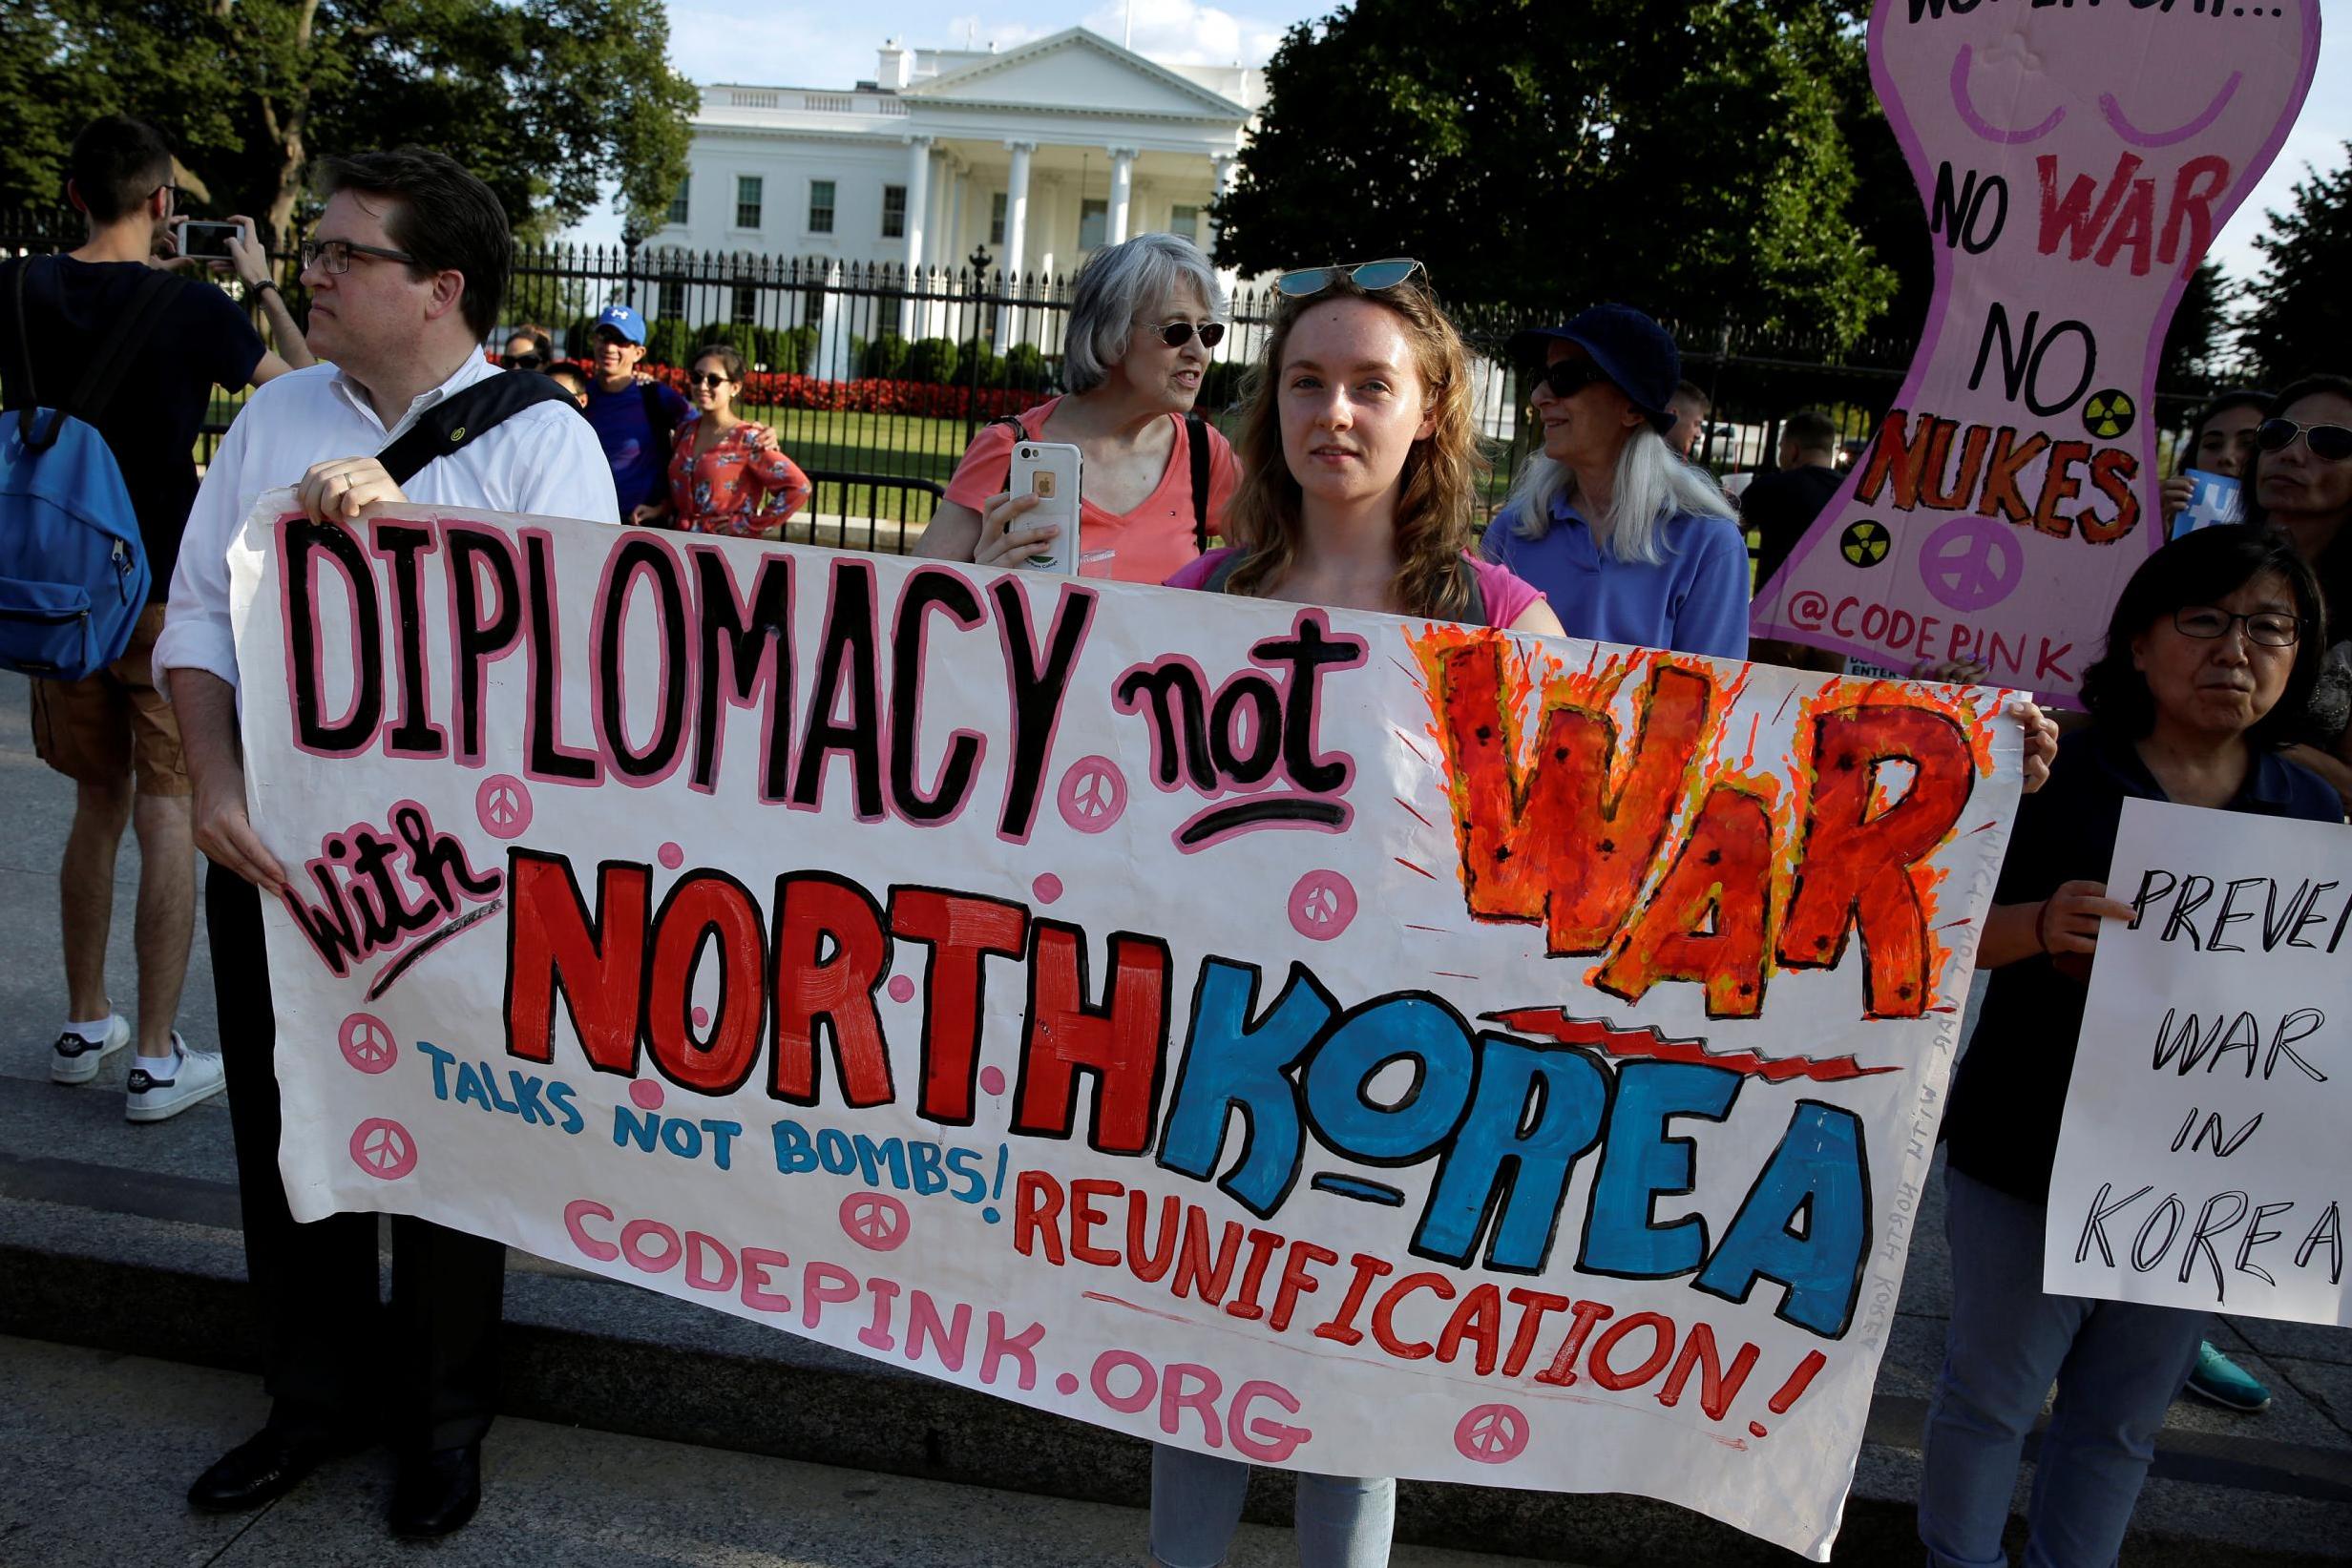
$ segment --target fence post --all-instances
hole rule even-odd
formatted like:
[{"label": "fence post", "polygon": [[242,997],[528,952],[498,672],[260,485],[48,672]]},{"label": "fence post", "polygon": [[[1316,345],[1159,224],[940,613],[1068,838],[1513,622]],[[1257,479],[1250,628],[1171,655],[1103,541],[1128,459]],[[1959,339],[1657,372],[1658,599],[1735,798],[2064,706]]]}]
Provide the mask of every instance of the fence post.
[{"label": "fence post", "polygon": [[967,261],[973,271],[972,299],[973,307],[970,320],[971,339],[976,350],[972,358],[966,419],[965,445],[968,449],[977,427],[977,395],[981,358],[978,350],[981,340],[979,325],[984,298],[986,270],[993,261],[984,246],[977,246]]}]

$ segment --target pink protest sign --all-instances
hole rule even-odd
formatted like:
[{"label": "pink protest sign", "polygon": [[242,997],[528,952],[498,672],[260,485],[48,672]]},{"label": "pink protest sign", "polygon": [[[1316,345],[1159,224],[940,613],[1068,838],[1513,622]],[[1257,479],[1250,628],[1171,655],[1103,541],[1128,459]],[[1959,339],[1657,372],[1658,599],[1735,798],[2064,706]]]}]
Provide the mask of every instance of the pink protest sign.
[{"label": "pink protest sign", "polygon": [[2210,242],[2275,157],[2307,93],[2319,53],[2319,0],[2247,6],[2217,0],[1888,0],[1873,12],[1868,35],[1873,79],[1923,196],[1932,233],[1937,284],[1916,357],[1870,449],[1754,606],[1754,630],[1907,670],[1921,660],[1979,659],[1995,679],[2070,704],[2124,579],[2166,536],[2155,506],[2154,378],[2166,325]]}]

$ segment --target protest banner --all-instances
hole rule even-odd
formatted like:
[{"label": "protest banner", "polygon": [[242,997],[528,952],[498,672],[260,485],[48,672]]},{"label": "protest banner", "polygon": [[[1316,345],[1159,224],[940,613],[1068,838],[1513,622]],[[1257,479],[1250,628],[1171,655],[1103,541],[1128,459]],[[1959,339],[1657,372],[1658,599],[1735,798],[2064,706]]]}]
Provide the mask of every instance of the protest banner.
[{"label": "protest banner", "polygon": [[2070,707],[2124,581],[2167,534],[2158,508],[2154,381],[2170,317],[2211,241],[2268,167],[2300,110],[2319,58],[2319,0],[2258,6],[2189,1],[2058,7],[2040,0],[1881,0],[1868,25],[1871,75],[1925,205],[1937,276],[1916,356],[1870,448],[1754,604],[1754,630],[1906,671],[1922,661],[1980,660],[1993,679]]},{"label": "protest banner", "polygon": [[2345,1289],[2342,1203],[2352,1196],[2352,1157],[2345,1140],[2352,1061],[2352,834],[2342,826],[2127,799],[2107,887],[2139,912],[2131,925],[2108,924],[2099,939],[2048,1197],[2044,1287],[2054,1293],[2335,1325],[2352,1324]]},{"label": "protest banner", "polygon": [[399,506],[348,530],[278,515],[283,491],[257,509],[231,558],[252,818],[295,880],[267,915],[292,1210],[412,1212],[835,1346],[1126,1432],[1275,1465],[1667,1497],[1818,1558],[1834,1538],[1927,1167],[1978,931],[2015,808],[2020,732],[1996,692],[1877,682],[1088,579]]}]

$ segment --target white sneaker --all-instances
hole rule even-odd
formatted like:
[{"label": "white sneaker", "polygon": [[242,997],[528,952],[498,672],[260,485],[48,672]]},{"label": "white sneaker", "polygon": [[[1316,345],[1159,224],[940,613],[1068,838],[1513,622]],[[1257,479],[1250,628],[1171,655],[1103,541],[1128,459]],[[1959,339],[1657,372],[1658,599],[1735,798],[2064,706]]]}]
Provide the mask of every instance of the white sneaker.
[{"label": "white sneaker", "polygon": [[225,1085],[223,1066],[220,1056],[188,1050],[175,1037],[177,1066],[173,1077],[159,1080],[135,1065],[127,1079],[126,1119],[136,1124],[164,1120],[223,1091]]},{"label": "white sneaker", "polygon": [[64,1085],[76,1085],[89,1082],[100,1073],[104,1057],[127,1047],[132,1037],[130,1024],[119,1014],[111,1014],[105,1040],[94,1043],[72,1030],[62,1031],[54,1045],[52,1068],[52,1082]]}]

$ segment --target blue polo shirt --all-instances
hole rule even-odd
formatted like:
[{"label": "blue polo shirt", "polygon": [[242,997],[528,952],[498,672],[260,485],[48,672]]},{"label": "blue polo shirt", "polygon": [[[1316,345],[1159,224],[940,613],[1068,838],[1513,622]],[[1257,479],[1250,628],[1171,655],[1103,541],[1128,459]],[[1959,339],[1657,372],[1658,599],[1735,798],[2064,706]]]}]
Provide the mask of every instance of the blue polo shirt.
[{"label": "blue polo shirt", "polygon": [[1678,513],[1659,533],[1666,558],[1657,564],[1627,562],[1600,547],[1588,525],[1573,506],[1563,498],[1553,503],[1550,526],[1540,540],[1519,537],[1516,510],[1496,515],[1483,535],[1481,554],[1544,593],[1568,636],[1620,644],[1667,649],[1740,660],[1748,658],[1750,570],[1744,536],[1732,519]]},{"label": "blue polo shirt", "polygon": [[[1991,971],[1978,1026],[1959,1065],[1942,1128],[1952,1167],[2016,1198],[2045,1204],[2088,994],[2088,982],[2064,972],[2044,953]],[[2167,800],[2132,742],[2096,723],[2064,738],[2045,787],[2022,800],[1993,902],[2020,905],[2045,899],[2066,882],[2108,880],[2124,799]],[[2239,792],[2224,810],[2323,822],[2342,822],[2344,808],[2335,791],[2315,774],[2272,752],[2258,751]]]},{"label": "blue polo shirt", "polygon": [[[637,506],[667,499],[667,469],[671,453],[647,416],[646,388],[633,382],[617,391],[606,392],[592,382],[584,410],[612,470],[621,521],[626,523]],[[648,388],[669,414],[673,435],[692,416],[689,404],[675,388],[656,382]]]}]

